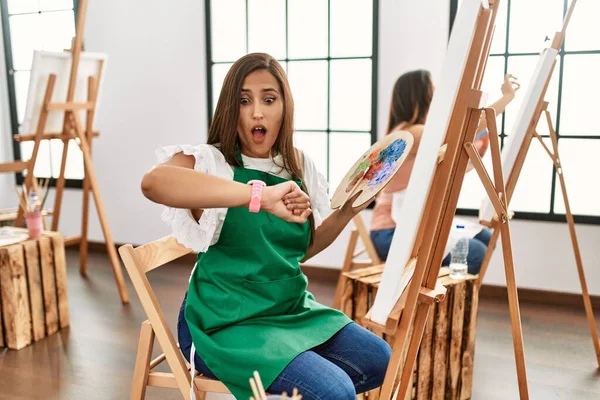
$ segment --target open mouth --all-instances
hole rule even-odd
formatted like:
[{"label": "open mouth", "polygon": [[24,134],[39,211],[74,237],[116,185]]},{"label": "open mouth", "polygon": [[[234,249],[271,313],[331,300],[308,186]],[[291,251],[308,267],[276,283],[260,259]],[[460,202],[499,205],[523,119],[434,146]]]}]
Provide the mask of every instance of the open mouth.
[{"label": "open mouth", "polygon": [[254,142],[259,143],[261,143],[265,138],[267,130],[266,129],[263,125],[256,125],[252,128],[251,132]]}]

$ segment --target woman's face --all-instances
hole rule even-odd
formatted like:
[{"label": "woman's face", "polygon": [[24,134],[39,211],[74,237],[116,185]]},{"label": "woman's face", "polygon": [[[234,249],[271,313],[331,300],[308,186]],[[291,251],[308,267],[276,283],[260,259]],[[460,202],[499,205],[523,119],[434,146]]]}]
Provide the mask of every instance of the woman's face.
[{"label": "woman's face", "polygon": [[240,95],[240,111],[237,130],[240,140],[242,153],[247,156],[257,158],[268,158],[279,133],[283,118],[284,105],[280,86],[274,76],[267,70],[258,70],[251,73],[245,78]]}]

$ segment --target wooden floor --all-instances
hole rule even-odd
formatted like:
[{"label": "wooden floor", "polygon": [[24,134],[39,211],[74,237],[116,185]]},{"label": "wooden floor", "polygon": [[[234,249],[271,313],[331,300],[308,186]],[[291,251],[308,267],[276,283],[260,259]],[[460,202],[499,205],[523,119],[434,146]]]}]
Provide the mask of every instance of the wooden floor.
[{"label": "wooden floor", "polygon": [[[127,307],[121,305],[112,274],[105,254],[90,254],[88,279],[79,276],[77,252],[68,251],[69,298],[71,321],[70,328],[19,351],[0,350],[0,399],[120,399],[128,399],[140,324],[146,318],[133,289],[129,284],[132,301]],[[531,303],[522,303],[521,307],[530,395],[531,399],[551,400],[556,399],[581,400],[600,399],[600,378],[582,307],[578,308],[566,307],[560,308]],[[499,300],[481,299],[477,333],[473,399],[497,400],[518,399],[518,394],[507,306],[505,302]],[[151,273],[150,278],[173,329],[192,265],[173,265]],[[313,280],[308,287],[323,304],[331,304],[335,282]],[[177,399],[177,392],[167,389],[149,388],[147,399]]]}]

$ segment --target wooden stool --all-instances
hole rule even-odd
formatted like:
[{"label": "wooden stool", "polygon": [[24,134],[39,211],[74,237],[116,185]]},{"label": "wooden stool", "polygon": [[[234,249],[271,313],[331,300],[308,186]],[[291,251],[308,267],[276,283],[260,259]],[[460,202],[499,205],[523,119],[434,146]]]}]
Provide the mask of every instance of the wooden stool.
[{"label": "wooden stool", "polygon": [[[418,355],[413,379],[412,390],[408,392],[407,399],[470,399],[471,396],[478,297],[477,276],[469,275],[463,280],[455,280],[448,277],[449,271],[447,267],[441,269],[439,280],[448,290],[444,302],[436,303],[428,318]],[[372,305],[376,296],[384,265],[377,265],[344,273],[341,303],[341,310],[358,324],[363,325],[363,319]],[[378,390],[369,392],[366,396],[369,400],[378,398]],[[392,344],[394,338],[377,334]]]},{"label": "wooden stool", "polygon": [[[69,325],[66,264],[63,236],[56,232],[44,231],[41,237],[6,246],[0,248],[0,297],[1,301],[0,316],[1,325],[0,332],[0,346],[18,350],[55,332]],[[2,228],[22,232],[28,232],[24,228]]]}]

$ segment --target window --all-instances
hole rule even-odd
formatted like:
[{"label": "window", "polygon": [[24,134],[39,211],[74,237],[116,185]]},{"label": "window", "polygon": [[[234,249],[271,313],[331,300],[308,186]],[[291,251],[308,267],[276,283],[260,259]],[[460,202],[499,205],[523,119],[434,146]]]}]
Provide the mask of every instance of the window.
[{"label": "window", "polygon": [[[600,90],[600,28],[595,19],[600,13],[600,3],[596,0],[579,0],[576,5],[545,98],[549,103],[549,108],[558,137],[559,151],[564,169],[571,209],[577,222],[600,223],[600,190],[594,175],[600,168],[600,125],[595,122],[596,102],[594,93]],[[488,93],[489,104],[501,96],[500,87],[505,73],[511,73],[519,78],[521,85],[518,95],[498,121],[502,145],[513,125],[540,51],[553,39],[555,32],[560,31],[571,0],[531,0],[525,1],[503,0],[496,21],[496,28],[482,89]],[[550,159],[535,138],[531,145],[511,202],[510,208],[519,218],[564,221],[565,210],[560,184]],[[485,192],[476,174],[467,174],[459,201],[460,213],[476,215]],[[538,131],[552,149],[545,118],[538,124]],[[487,166],[491,169],[491,160],[488,153],[484,159]],[[452,0],[451,10],[455,10],[460,1]]]},{"label": "window", "polygon": [[[27,97],[33,50],[62,51],[71,47],[71,41],[75,34],[75,20],[77,1],[69,0],[0,0],[1,13],[8,80],[11,126],[10,135],[17,132],[26,134],[31,132],[21,132],[20,126],[23,119]],[[61,140],[46,140],[41,142],[34,172],[36,176],[58,178],[60,171],[61,158],[63,145]],[[82,156],[78,146],[72,143],[69,148],[66,171],[67,187],[80,187],[84,172]],[[29,159],[33,148],[33,142],[14,143],[15,159]],[[23,177],[18,174],[19,184]]]},{"label": "window", "polygon": [[328,177],[331,190],[335,189],[353,163],[376,139],[377,28],[378,0],[213,0],[206,2],[209,98],[209,117],[213,114],[225,75],[234,61],[249,52],[266,52],[276,58],[286,70],[295,102],[295,145],[308,151],[320,170]]}]

